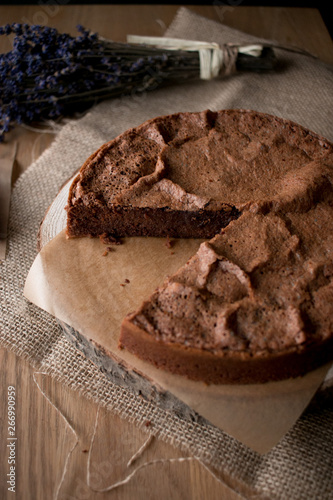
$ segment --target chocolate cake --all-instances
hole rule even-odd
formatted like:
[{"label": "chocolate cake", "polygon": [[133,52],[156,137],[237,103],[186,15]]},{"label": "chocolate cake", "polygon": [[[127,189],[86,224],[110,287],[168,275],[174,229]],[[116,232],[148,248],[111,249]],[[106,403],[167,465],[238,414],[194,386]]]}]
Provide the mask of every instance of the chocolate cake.
[{"label": "chocolate cake", "polygon": [[82,167],[71,188],[67,209],[67,233],[68,237],[107,234],[114,238],[126,236],[155,236],[212,238],[220,228],[224,227],[233,219],[238,217],[240,212],[228,200],[225,179],[221,175],[218,155],[225,154],[216,147],[226,124],[221,124],[219,128],[218,114],[207,111],[202,113],[181,113],[167,117],[159,117],[127,131],[103,146],[88,159]]},{"label": "chocolate cake", "polygon": [[146,361],[170,372],[208,383],[253,383],[298,376],[331,360],[333,356],[333,145],[321,137],[292,122],[258,112],[242,110],[227,110],[218,112],[184,113],[156,118],[126,132],[105,145],[87,160],[72,185],[67,206],[68,216],[68,237],[108,234],[113,237],[139,235],[154,236],[201,237],[207,239],[186,265],[165,281],[137,311],[128,315],[123,321],[119,345]]}]

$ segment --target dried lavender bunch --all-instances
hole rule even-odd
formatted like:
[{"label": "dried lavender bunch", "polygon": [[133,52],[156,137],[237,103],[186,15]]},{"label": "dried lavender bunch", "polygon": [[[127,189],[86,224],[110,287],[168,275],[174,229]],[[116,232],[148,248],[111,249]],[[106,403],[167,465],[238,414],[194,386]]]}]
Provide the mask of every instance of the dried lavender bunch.
[{"label": "dried lavender bunch", "polygon": [[14,35],[12,51],[0,55],[0,143],[4,138],[5,133],[16,124],[36,122],[67,116],[76,111],[80,111],[103,99],[151,90],[164,83],[197,78],[201,69],[197,52],[174,51],[123,43],[118,43],[102,39],[96,34],[78,25],[78,37],[73,37],[68,34],[59,34],[56,29],[44,26],[13,23],[0,28],[0,35]]}]

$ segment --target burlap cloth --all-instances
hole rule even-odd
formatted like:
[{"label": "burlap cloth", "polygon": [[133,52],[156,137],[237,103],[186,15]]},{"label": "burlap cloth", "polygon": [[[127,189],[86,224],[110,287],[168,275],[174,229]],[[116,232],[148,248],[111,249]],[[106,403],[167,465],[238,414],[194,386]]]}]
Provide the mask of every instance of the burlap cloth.
[{"label": "burlap cloth", "polygon": [[[180,111],[198,111],[206,109],[241,108],[254,109],[293,120],[333,140],[333,69],[314,58],[279,48],[275,52],[283,64],[280,70],[271,74],[238,74],[219,80],[207,82],[194,82],[158,90],[139,96],[110,100],[95,107],[79,120],[66,123],[51,146],[18,180],[13,190],[9,226],[8,257],[1,267],[0,295],[1,299],[1,344],[28,359],[35,368],[46,373],[140,426],[149,420],[156,436],[183,448],[217,471],[230,485],[241,491],[247,498],[324,499],[333,498],[333,394],[330,387],[322,388],[303,415],[278,445],[264,456],[260,456],[221,431],[208,425],[185,421],[135,397],[125,390],[110,383],[100,371],[80,354],[64,336],[55,319],[26,301],[22,292],[27,274],[37,252],[36,239],[38,228],[46,210],[62,185],[94,150],[108,140],[125,130],[155,116]],[[204,19],[181,7],[165,36],[218,42],[253,43],[256,39],[215,22]]]}]

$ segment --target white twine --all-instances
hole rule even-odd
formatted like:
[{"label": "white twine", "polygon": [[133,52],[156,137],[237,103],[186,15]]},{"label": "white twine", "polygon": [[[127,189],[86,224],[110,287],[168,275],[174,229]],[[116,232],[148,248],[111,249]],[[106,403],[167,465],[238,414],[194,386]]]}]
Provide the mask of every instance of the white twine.
[{"label": "white twine", "polygon": [[[157,459],[145,462],[134,469],[123,479],[101,489],[94,488],[91,484],[90,468],[92,451],[97,431],[100,407],[97,407],[94,426],[88,453],[86,473],[86,483],[89,489],[97,493],[104,493],[113,490],[130,482],[133,477],[141,470],[150,466],[158,464],[191,462],[196,461],[200,463],[219,483],[228,487],[232,491],[238,494],[240,498],[245,499],[240,492],[226,483],[218,476],[203,462],[196,456],[191,456],[175,458],[165,458]],[[66,457],[61,477],[54,494],[54,500],[58,500],[61,487],[68,471],[70,459],[73,452],[79,442],[79,436],[69,421],[56,405],[52,402],[50,398],[41,387],[36,378],[36,375],[49,376],[44,372],[33,372],[33,379],[40,392],[56,412],[58,412],[75,437],[75,441],[71,447]],[[154,438],[154,434],[149,434],[147,438],[141,446],[127,462],[126,467],[128,468],[143,455],[144,451],[149,447]]]},{"label": "white twine", "polygon": [[68,453],[65,462],[61,477],[54,494],[54,500],[58,500],[60,490],[65,478],[68,468],[69,461],[71,456],[79,441],[78,435],[74,428],[69,421],[64,415],[51,400],[43,390],[37,381],[36,376],[37,375],[47,376],[49,374],[42,372],[33,372],[33,379],[36,385],[40,392],[45,398],[49,403],[63,419],[65,423],[70,429],[75,437],[75,441]]},{"label": "white twine", "polygon": [[[191,461],[196,460],[196,457],[184,457],[176,458],[160,459],[156,459],[151,461],[145,462],[137,467],[132,471],[123,479],[112,484],[104,488],[96,488],[91,485],[90,473],[90,469],[91,455],[96,434],[98,421],[98,416],[99,408],[96,415],[95,423],[90,445],[87,463],[87,475],[86,482],[88,487],[93,491],[97,493],[105,493],[113,490],[130,482],[133,477],[141,470],[152,465],[159,464],[171,463],[175,462],[182,463],[180,462]],[[127,468],[134,463],[137,459],[141,457],[144,452],[149,446],[153,439],[153,435],[150,435],[139,449],[130,459],[127,464]]]},{"label": "white twine", "polygon": [[234,69],[237,57],[239,53],[250,55],[256,57],[260,56],[263,46],[258,44],[240,46],[228,44],[221,47],[216,43],[205,42],[182,39],[174,38],[154,37],[150,37],[135,35],[127,35],[127,42],[141,44],[150,45],[171,50],[197,51],[199,53],[200,69],[200,79],[209,80],[216,77],[222,73],[227,74],[231,73]]},{"label": "white twine", "polygon": [[[105,493],[113,490],[130,482],[133,477],[142,469],[158,464],[191,462],[196,461],[200,463],[209,474],[213,476],[216,481],[223,485],[228,487],[232,491],[238,494],[240,498],[246,500],[244,496],[237,490],[228,485],[200,460],[200,458],[195,456],[190,456],[175,458],[165,458],[157,459],[145,462],[134,469],[123,479],[112,484],[104,488],[97,489],[91,485],[90,474],[90,469],[91,455],[98,425],[99,407],[96,414],[95,422],[90,445],[87,463],[87,475],[86,482],[88,487],[93,491],[97,493]],[[127,467],[130,467],[136,460],[142,456],[144,452],[152,442],[154,438],[153,434],[149,436],[138,450],[130,459],[127,463]]]},{"label": "white twine", "polygon": [[152,434],[150,435],[149,435],[145,442],[143,444],[137,451],[129,460],[127,463],[127,467],[130,467],[135,461],[141,457],[146,448],[148,448],[148,447],[153,440],[154,438],[153,434]]}]

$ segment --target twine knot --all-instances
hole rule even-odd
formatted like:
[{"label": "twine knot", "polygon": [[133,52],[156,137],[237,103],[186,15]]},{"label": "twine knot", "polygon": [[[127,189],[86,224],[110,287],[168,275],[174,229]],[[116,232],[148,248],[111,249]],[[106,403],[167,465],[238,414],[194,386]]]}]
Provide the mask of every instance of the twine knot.
[{"label": "twine knot", "polygon": [[256,44],[242,46],[235,44],[225,44],[221,46],[213,42],[205,42],[174,38],[160,37],[149,37],[133,35],[128,35],[127,40],[130,43],[138,43],[155,46],[169,50],[197,51],[199,55],[200,67],[200,78],[204,80],[209,80],[220,76],[229,75],[236,71],[236,63],[239,52],[257,57],[261,55],[263,46]]}]

